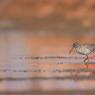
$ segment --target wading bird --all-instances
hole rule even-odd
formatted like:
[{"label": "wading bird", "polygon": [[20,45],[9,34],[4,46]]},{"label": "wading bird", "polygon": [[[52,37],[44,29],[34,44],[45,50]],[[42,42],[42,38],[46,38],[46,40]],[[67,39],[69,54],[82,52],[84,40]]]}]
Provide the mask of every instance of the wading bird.
[{"label": "wading bird", "polygon": [[[84,60],[84,63],[86,63],[90,60],[89,59],[88,55],[93,54],[95,58],[94,52],[95,54],[95,44],[80,44],[76,42],[74,44],[73,42],[72,49],[68,52],[71,53],[75,48],[75,50],[78,54],[85,55],[86,56]],[[88,69],[88,64],[86,64],[86,65]]]}]

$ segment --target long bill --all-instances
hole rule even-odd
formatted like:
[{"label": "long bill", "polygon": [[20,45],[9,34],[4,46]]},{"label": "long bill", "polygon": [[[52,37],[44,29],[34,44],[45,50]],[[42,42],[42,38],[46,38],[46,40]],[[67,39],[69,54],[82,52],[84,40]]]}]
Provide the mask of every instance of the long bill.
[{"label": "long bill", "polygon": [[73,51],[75,49],[73,48],[75,47],[72,47],[69,52],[70,55]]}]

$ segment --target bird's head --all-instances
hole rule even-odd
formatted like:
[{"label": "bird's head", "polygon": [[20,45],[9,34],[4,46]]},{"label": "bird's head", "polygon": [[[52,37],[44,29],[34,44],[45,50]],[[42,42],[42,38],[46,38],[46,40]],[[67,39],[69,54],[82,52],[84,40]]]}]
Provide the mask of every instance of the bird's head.
[{"label": "bird's head", "polygon": [[80,44],[76,42],[71,45],[73,46],[71,47],[76,48],[80,46]]},{"label": "bird's head", "polygon": [[70,51],[69,52],[69,53],[73,53],[71,52],[76,48],[80,46],[80,44],[76,42],[72,44],[72,47]]}]

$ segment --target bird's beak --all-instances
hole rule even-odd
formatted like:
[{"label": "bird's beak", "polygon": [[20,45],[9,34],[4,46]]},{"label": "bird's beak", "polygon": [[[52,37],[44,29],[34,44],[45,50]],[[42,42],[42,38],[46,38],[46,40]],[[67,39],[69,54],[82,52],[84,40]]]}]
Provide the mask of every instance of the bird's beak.
[{"label": "bird's beak", "polygon": [[70,55],[74,49],[74,47],[72,47],[69,52]]}]

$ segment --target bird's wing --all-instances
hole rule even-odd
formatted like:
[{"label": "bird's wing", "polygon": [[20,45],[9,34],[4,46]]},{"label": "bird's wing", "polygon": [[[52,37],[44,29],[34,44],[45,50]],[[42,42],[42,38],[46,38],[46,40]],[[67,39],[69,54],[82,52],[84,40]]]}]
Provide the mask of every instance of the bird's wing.
[{"label": "bird's wing", "polygon": [[86,48],[87,48],[92,51],[95,51],[95,44],[86,44]]}]

